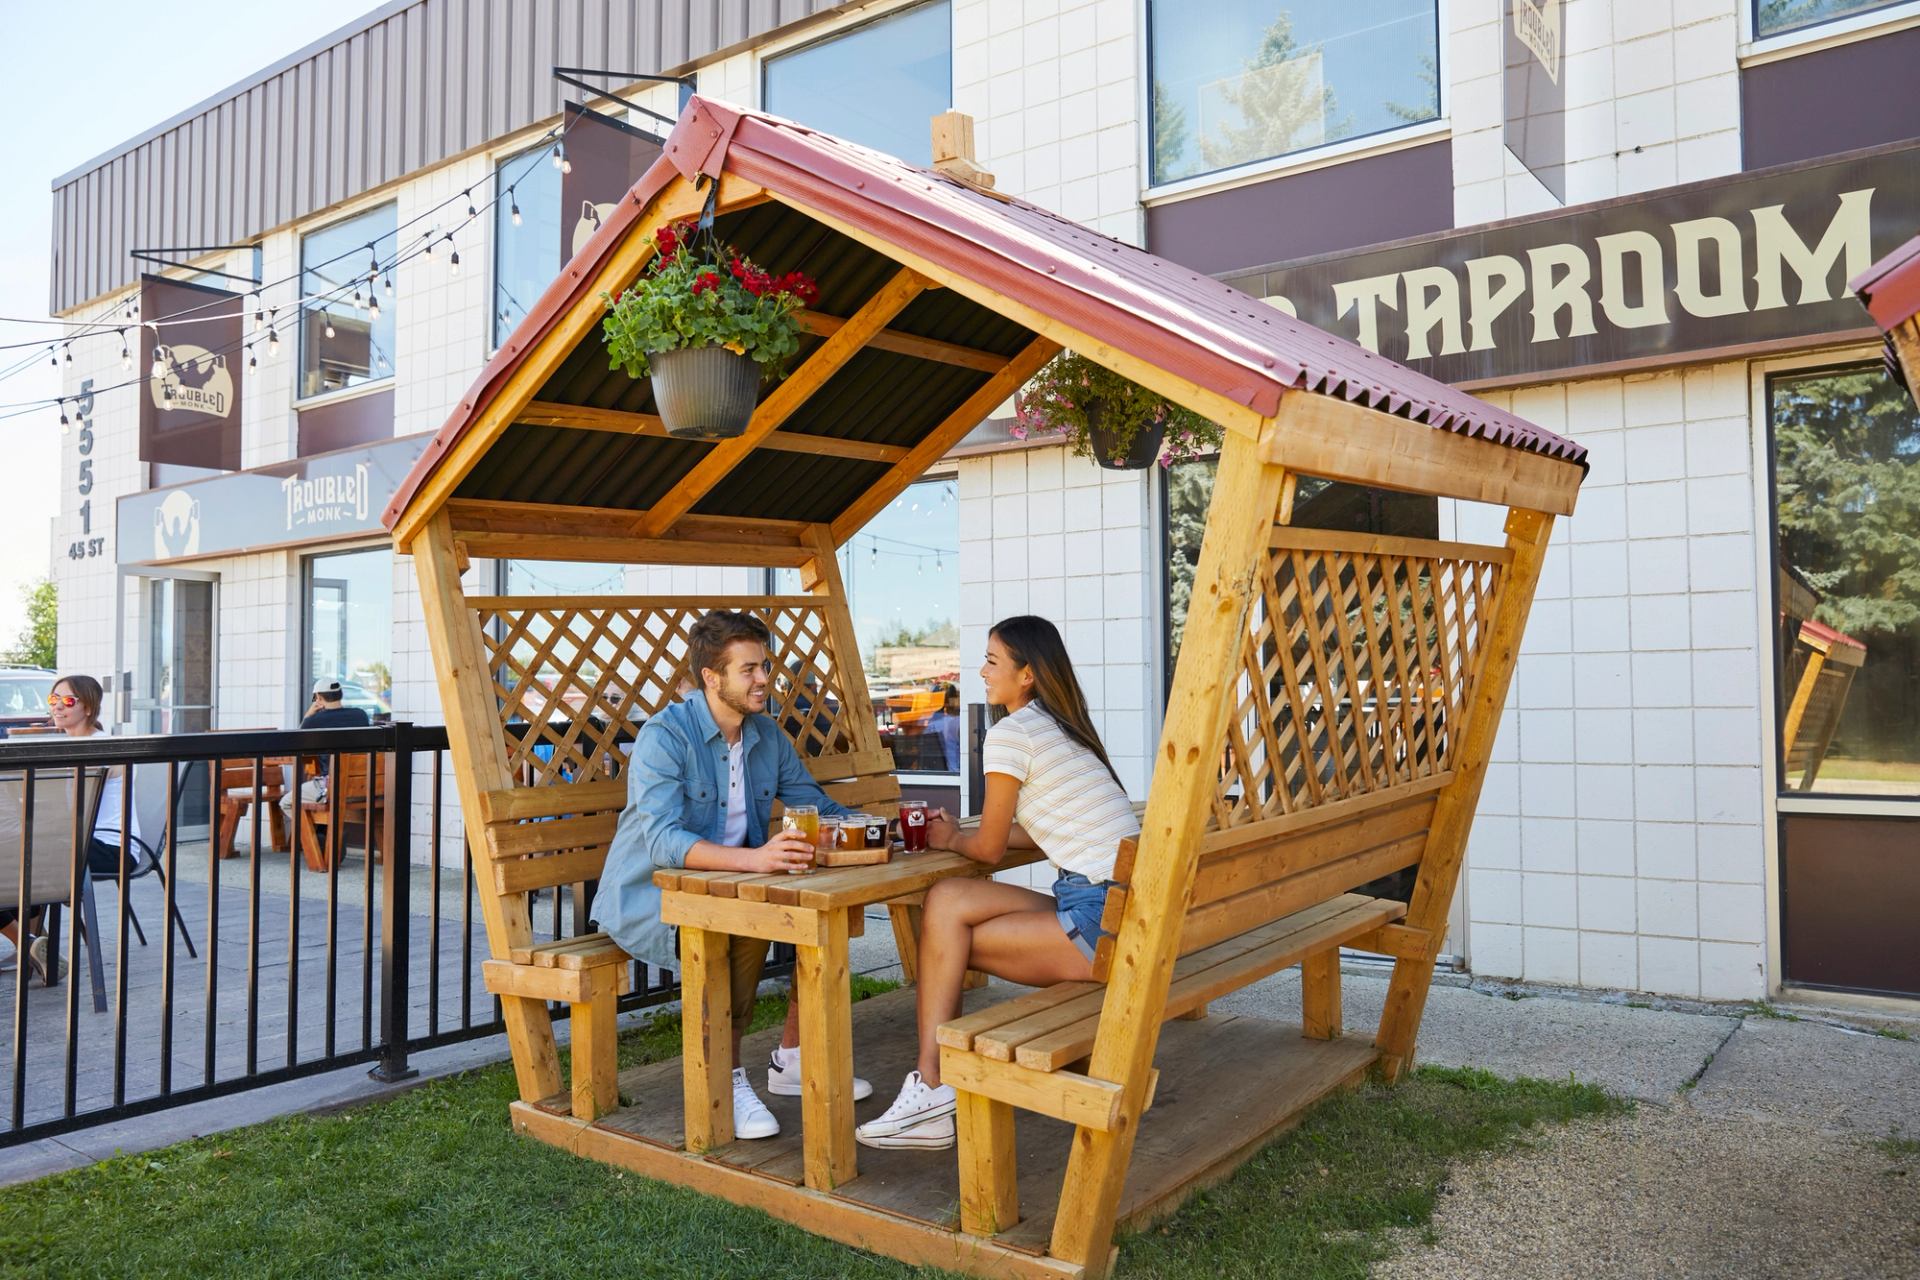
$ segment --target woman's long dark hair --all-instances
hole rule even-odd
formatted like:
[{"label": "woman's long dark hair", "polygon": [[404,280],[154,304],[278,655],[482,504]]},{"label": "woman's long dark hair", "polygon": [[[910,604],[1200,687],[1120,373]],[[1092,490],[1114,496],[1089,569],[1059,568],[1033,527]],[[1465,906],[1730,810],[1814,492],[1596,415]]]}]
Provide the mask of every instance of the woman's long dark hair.
[{"label": "woman's long dark hair", "polygon": [[1049,620],[1033,615],[1020,615],[1001,620],[989,633],[999,639],[1016,665],[1030,668],[1034,676],[1034,700],[1072,740],[1091,751],[1107,769],[1117,785],[1124,789],[1092,723],[1088,707],[1059,631]]},{"label": "woman's long dark hair", "polygon": [[104,692],[100,683],[92,675],[74,674],[61,677],[55,681],[53,689],[65,684],[70,693],[86,711],[88,721],[94,730],[103,730],[100,714]]}]

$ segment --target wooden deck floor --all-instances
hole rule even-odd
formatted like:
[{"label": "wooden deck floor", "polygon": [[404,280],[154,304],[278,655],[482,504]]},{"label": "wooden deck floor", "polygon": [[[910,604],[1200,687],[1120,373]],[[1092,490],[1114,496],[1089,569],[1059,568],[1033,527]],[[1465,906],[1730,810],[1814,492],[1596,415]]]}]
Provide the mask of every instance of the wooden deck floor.
[{"label": "wooden deck floor", "polygon": [[[1186,1196],[1222,1177],[1319,1098],[1361,1077],[1377,1056],[1367,1038],[1322,1042],[1303,1039],[1298,1026],[1259,1019],[1218,1016],[1165,1024],[1156,1061],[1161,1074],[1155,1103],[1142,1122],[1121,1208],[1121,1230],[1139,1227],[1172,1211]],[[764,1073],[777,1029],[747,1037],[742,1054],[757,1088],[783,1125],[777,1138],[736,1142],[708,1154],[704,1164],[748,1175],[758,1195],[730,1196],[819,1231],[803,1202],[834,1200],[872,1210],[926,1233],[957,1240],[958,1186],[954,1152],[858,1149],[859,1176],[825,1198],[803,1187],[799,1098],[775,1098],[764,1091]],[[680,1064],[677,1059],[622,1072],[619,1089],[629,1104],[591,1127],[600,1141],[575,1142],[580,1126],[522,1125],[537,1135],[674,1180],[675,1161],[619,1159],[620,1141],[663,1155],[682,1147]],[[1046,1251],[1071,1145],[1072,1127],[1028,1112],[1018,1112],[1021,1221],[993,1240],[1006,1251],[1038,1258]],[[904,989],[854,1005],[855,1072],[873,1081],[875,1094],[856,1109],[863,1121],[888,1107],[914,1057],[913,991]],[[1018,988],[997,986],[967,994],[968,1010],[1017,994]],[[541,1109],[558,1119],[566,1114],[565,1097],[557,1095]],[[902,1256],[870,1237],[853,1243]],[[1006,1267],[981,1266],[982,1273],[1003,1272]]]}]

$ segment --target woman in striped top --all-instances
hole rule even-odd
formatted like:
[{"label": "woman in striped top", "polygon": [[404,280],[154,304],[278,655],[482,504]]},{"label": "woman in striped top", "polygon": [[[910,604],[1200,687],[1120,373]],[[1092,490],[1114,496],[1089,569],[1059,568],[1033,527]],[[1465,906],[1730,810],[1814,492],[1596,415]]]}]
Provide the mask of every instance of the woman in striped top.
[{"label": "woman in striped top", "polygon": [[954,1144],[955,1091],[941,1083],[936,1029],[960,1013],[963,978],[969,967],[1031,987],[1089,978],[1119,840],[1139,835],[1139,822],[1099,739],[1058,630],[1043,617],[1021,616],[1005,619],[990,631],[982,676],[988,701],[1007,712],[987,733],[984,745],[985,797],[978,828],[965,832],[939,811],[929,821],[929,844],[996,866],[1009,848],[1039,849],[1057,869],[1052,895],[987,879],[958,878],[936,882],[925,899],[917,965],[918,1069],[909,1073],[896,1102],[882,1115],[857,1129],[857,1139],[866,1146],[944,1148]]}]

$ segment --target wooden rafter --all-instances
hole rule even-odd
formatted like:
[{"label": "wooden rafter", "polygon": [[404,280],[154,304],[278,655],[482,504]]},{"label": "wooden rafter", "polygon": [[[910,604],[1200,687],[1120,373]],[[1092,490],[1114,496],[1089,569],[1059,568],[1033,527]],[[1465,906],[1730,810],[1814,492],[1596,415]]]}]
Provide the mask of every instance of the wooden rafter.
[{"label": "wooden rafter", "polygon": [[[655,414],[533,400],[516,421],[529,425],[589,430],[670,439],[660,418]],[[778,430],[761,441],[758,447],[817,456],[833,456],[873,462],[896,463],[907,455],[906,447]]]},{"label": "wooden rafter", "polygon": [[[867,345],[878,349],[986,372],[994,372],[1005,362],[1005,357],[992,352],[884,329],[871,339]],[[837,332],[846,322],[845,318],[804,310],[798,317],[802,326],[808,333],[824,337]]]},{"label": "wooden rafter", "polygon": [[633,532],[642,537],[658,537],[716,486],[750,452],[770,436],[926,287],[927,281],[910,268],[903,268],[871,297],[851,319],[816,349],[803,365],[776,387],[756,409],[744,436],[718,443],[667,495],[635,523]]},{"label": "wooden rafter", "polygon": [[1018,353],[1003,363],[998,372],[957,408],[899,463],[830,525],[835,546],[844,543],[1024,383],[1061,348],[1052,338],[1037,337]]},{"label": "wooden rafter", "polygon": [[[651,201],[651,206],[604,262],[588,288],[527,353],[525,361],[508,376],[499,391],[448,452],[447,456],[414,494],[392,529],[395,546],[405,552],[433,513],[437,512],[533,397],[605,315],[601,292],[617,294],[634,280],[655,249],[654,232],[662,225],[699,214],[709,194],[678,178]],[[763,187],[731,176],[721,178],[716,207],[723,213],[763,203],[769,196]]]}]

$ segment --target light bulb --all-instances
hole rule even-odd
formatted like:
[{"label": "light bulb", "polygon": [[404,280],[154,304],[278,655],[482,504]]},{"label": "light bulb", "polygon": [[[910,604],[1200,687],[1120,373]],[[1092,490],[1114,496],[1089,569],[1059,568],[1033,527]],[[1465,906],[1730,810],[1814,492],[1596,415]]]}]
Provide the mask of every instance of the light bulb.
[{"label": "light bulb", "polygon": [[337,335],[329,313],[322,312],[325,318],[324,335],[327,339],[332,339]]},{"label": "light bulb", "polygon": [[370,294],[368,301],[368,308],[370,316],[373,320],[378,320],[380,313],[380,308],[377,296]]},{"label": "light bulb", "polygon": [[165,361],[156,354],[150,372],[150,378],[157,380],[164,380],[167,372]]},{"label": "light bulb", "polygon": [[130,371],[132,363],[130,352],[123,341],[122,349],[120,355],[123,371]]},{"label": "light bulb", "polygon": [[49,346],[49,362],[51,366],[57,369],[59,366],[56,349],[53,346]]},{"label": "light bulb", "polygon": [[356,288],[352,295],[352,306],[357,310],[364,310],[365,308],[361,295]]},{"label": "light bulb", "polygon": [[70,420],[64,408],[64,401],[60,401],[61,414],[60,415],[60,424],[65,435],[70,426]]},{"label": "light bulb", "polygon": [[451,255],[449,263],[450,275],[458,275],[460,264],[460,257],[456,248]]},{"label": "light bulb", "polygon": [[279,343],[276,330],[270,326],[268,333],[268,353],[270,357],[277,356],[279,348]]},{"label": "light bulb", "polygon": [[248,368],[257,368],[257,357],[249,346],[249,351]]},{"label": "light bulb", "polygon": [[254,320],[255,332],[257,333],[264,327],[265,321],[265,316],[264,309],[257,306],[254,315]]},{"label": "light bulb", "polygon": [[517,201],[512,201],[510,194],[511,210],[511,222],[514,227],[519,227],[522,223],[522,216]]},{"label": "light bulb", "polygon": [[551,164],[557,170],[565,172],[566,162],[563,146],[560,142],[556,142],[551,151]]},{"label": "light bulb", "polygon": [[469,218],[477,217],[477,210],[472,201],[470,189],[463,192],[468,201],[467,214]]}]

